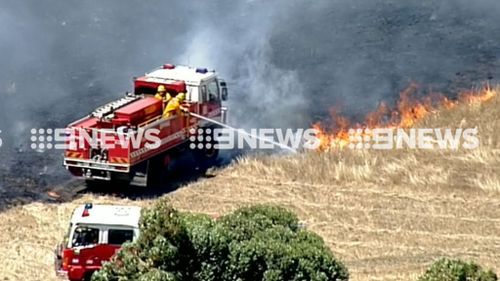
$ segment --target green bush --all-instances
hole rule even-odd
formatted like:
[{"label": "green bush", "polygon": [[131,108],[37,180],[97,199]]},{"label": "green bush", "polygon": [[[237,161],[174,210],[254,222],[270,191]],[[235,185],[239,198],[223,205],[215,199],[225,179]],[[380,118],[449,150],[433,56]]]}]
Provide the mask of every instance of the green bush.
[{"label": "green bush", "polygon": [[497,281],[498,279],[496,274],[490,270],[486,271],[484,270],[478,265],[472,262],[466,262],[459,260],[453,260],[444,258],[439,260],[432,265],[417,281]]},{"label": "green bush", "polygon": [[319,236],[299,227],[298,218],[292,213],[281,207],[263,205],[242,208],[215,221],[208,216],[178,213],[165,202],[160,202],[154,208],[144,211],[140,222],[141,234],[138,240],[133,243],[125,245],[122,250],[93,277],[93,281],[164,280],[201,280],[205,281],[228,280],[252,281],[257,280],[280,281],[307,280],[348,280],[348,272],[345,266],[335,258]]}]

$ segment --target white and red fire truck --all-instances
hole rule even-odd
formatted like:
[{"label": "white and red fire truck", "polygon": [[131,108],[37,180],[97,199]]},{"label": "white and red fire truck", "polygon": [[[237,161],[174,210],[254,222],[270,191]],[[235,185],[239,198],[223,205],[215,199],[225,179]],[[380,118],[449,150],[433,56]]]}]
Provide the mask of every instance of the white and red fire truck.
[{"label": "white and red fire truck", "polygon": [[70,222],[69,229],[63,243],[59,244],[55,252],[55,262],[56,274],[61,277],[74,281],[90,280],[93,273],[101,269],[103,262],[109,261],[114,254],[120,249],[123,243],[131,241],[135,241],[139,234],[139,221],[141,213],[141,208],[136,206],[99,205],[86,204],[76,208],[73,213]]},{"label": "white and red fire truck", "polygon": [[[225,124],[227,108],[222,106],[222,101],[227,100],[228,94],[226,82],[218,77],[216,73],[205,68],[196,68],[166,64],[140,77],[134,78],[134,93],[128,93],[122,98],[99,107],[86,117],[67,126],[68,147],[64,156],[64,166],[75,176],[84,178],[89,183],[108,181],[140,182],[149,185],[154,184],[164,173],[165,168],[178,153],[173,153],[179,150],[185,150],[194,128],[215,128],[214,124],[188,114],[179,114],[166,118],[162,118],[164,104],[161,100],[154,98],[158,87],[163,84],[172,97],[181,92],[186,94],[184,105],[191,112]],[[213,146],[199,150],[194,150],[197,162],[205,167],[218,157],[218,152]],[[143,133],[156,129],[158,133],[155,143],[150,143]],[[109,143],[114,144],[110,149]]]}]

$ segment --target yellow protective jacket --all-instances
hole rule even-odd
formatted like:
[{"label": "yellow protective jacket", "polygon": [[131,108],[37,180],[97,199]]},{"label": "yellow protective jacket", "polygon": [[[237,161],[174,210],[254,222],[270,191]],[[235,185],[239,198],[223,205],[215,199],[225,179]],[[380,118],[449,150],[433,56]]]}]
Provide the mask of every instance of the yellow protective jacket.
[{"label": "yellow protective jacket", "polygon": [[168,103],[172,98],[170,94],[168,93],[167,92],[165,96],[164,96],[159,93],[157,93],[154,97],[157,99],[162,100],[164,103]]},{"label": "yellow protective jacket", "polygon": [[181,113],[181,104],[179,100],[180,99],[173,97],[175,98],[171,98],[163,112],[163,118],[169,118],[169,117],[177,114],[177,115]]}]

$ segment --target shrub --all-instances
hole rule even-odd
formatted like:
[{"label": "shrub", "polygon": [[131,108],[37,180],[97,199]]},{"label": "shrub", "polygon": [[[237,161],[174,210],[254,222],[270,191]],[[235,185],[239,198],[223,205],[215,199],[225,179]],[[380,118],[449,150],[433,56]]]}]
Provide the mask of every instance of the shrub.
[{"label": "shrub", "polygon": [[307,280],[348,280],[348,272],[345,266],[335,258],[319,236],[300,227],[298,219],[294,214],[281,207],[263,205],[242,208],[215,221],[208,216],[179,213],[164,202],[160,202],[154,208],[144,211],[140,223],[141,235],[135,242],[124,246],[122,250],[93,277],[93,281],[164,280],[201,280],[205,281],[228,280],[252,281],[257,280],[280,281]]},{"label": "shrub", "polygon": [[418,280],[421,281],[497,281],[498,279],[496,274],[490,270],[486,271],[484,270],[478,265],[472,262],[466,262],[459,260],[455,260],[443,258],[434,263]]}]

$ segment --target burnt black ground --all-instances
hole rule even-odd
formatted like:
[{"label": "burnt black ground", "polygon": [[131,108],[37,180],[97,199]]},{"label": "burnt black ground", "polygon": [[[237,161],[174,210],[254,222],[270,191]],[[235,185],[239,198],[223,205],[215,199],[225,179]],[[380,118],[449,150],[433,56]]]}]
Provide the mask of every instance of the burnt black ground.
[{"label": "burnt black ground", "polygon": [[217,69],[229,82],[231,98],[230,103],[232,124],[245,127],[307,127],[314,121],[325,117],[330,107],[337,105],[345,115],[358,118],[382,101],[393,102],[411,80],[451,96],[459,89],[474,87],[485,81],[496,82],[499,76],[500,54],[500,2],[492,0],[467,1],[463,0],[435,0],[413,1],[408,0],[338,1],[239,1],[221,0],[204,3],[197,1],[107,1],[52,1],[5,1],[0,4],[0,135],[4,143],[0,150],[0,204],[5,208],[5,202],[47,200],[46,191],[71,179],[61,165],[62,151],[37,152],[30,149],[30,128],[62,127],[107,101],[117,98],[131,88],[131,78],[165,62],[204,65]]}]

